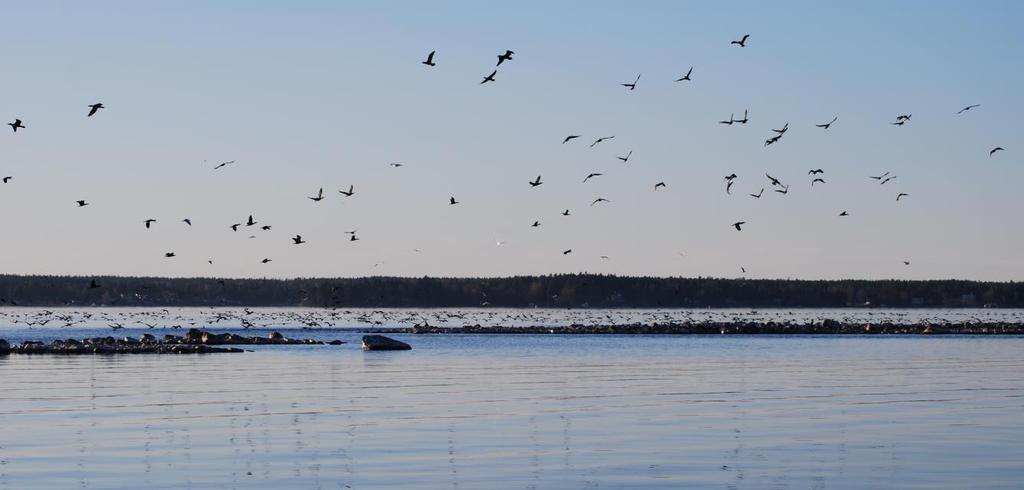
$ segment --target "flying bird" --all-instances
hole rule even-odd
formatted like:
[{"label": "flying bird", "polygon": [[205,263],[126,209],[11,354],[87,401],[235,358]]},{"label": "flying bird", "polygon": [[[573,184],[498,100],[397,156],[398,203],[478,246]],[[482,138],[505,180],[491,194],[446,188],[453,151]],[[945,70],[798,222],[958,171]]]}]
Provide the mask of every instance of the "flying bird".
[{"label": "flying bird", "polygon": [[173,252],[166,252],[164,255],[165,258],[172,258],[176,256],[177,255]]},{"label": "flying bird", "polygon": [[266,264],[272,261],[272,260],[268,258],[265,258],[261,260],[261,263]]},{"label": "flying bird", "polygon": [[823,170],[819,168],[820,169],[813,169],[808,171],[808,175],[812,175],[823,174]]},{"label": "flying bird", "polygon": [[192,222],[190,218],[186,218],[182,220],[181,221],[185,223],[189,226],[192,226]]},{"label": "flying bird", "polygon": [[973,104],[967,106],[960,110],[956,113],[958,115],[968,111],[973,108],[980,107],[980,104]]},{"label": "flying bird", "polygon": [[879,176],[869,176],[869,178],[876,180],[881,180],[888,176],[891,173],[887,171]]},{"label": "flying bird", "polygon": [[2,178],[2,182],[5,184],[9,182],[12,178],[13,180],[13,176],[6,176]]},{"label": "flying bird", "polygon": [[741,221],[733,224],[731,225],[738,231],[742,231],[741,226],[745,224],[745,221]]},{"label": "flying bird", "polygon": [[593,147],[598,144],[604,141],[610,139],[612,139],[616,136],[610,136],[606,137],[601,137],[594,141],[589,147]]},{"label": "flying bird", "polygon": [[766,173],[765,175],[770,181],[773,186],[782,186],[782,184],[780,180],[771,176],[770,175]]},{"label": "flying bird", "polygon": [[534,181],[530,181],[529,183],[531,187],[536,187],[542,184],[540,175],[538,175],[536,179]]},{"label": "flying bird", "polygon": [[733,173],[724,177],[724,180],[729,181],[737,178],[738,177],[737,174]]},{"label": "flying bird", "polygon": [[603,202],[610,202],[610,200],[603,198],[596,198],[591,204],[591,206],[595,206],[593,205]]},{"label": "flying bird", "polygon": [[718,122],[721,124],[724,124],[731,125],[735,122],[734,117],[734,113],[731,113],[728,121],[723,120]]},{"label": "flying bird", "polygon": [[460,203],[452,196],[450,199],[449,204],[451,205],[455,205]]},{"label": "flying bird", "polygon": [[759,199],[761,198],[763,194],[764,188],[760,188],[762,189],[756,194],[750,194],[748,195],[754,198]]},{"label": "flying bird", "polygon": [[824,179],[820,178],[816,178],[812,180],[811,185],[813,187],[815,183],[819,182],[824,184],[826,183]]},{"label": "flying bird", "polygon": [[500,66],[504,61],[510,61],[512,60],[512,56],[514,52],[510,50],[506,50],[504,54],[498,55],[498,61],[496,65],[496,66]]},{"label": "flying bird", "polygon": [[8,123],[8,125],[12,127],[13,131],[16,133],[19,128],[25,129],[24,128],[26,127],[22,125],[22,121],[20,119],[16,119],[13,123]]},{"label": "flying bird", "polygon": [[731,188],[733,185],[735,181],[733,180],[729,180],[728,182],[727,180],[726,193],[729,195],[731,195]]},{"label": "flying bird", "polygon": [[570,216],[570,211],[568,208],[561,213],[564,216]]},{"label": "flying bird", "polygon": [[630,83],[622,83],[621,85],[628,88],[631,91],[635,90],[636,85],[640,77],[639,73],[638,75],[634,82]]},{"label": "flying bird", "polygon": [[661,188],[665,188],[666,186],[665,182],[659,182],[654,185],[654,190],[656,191],[659,187]]},{"label": "flying bird", "polygon": [[904,262],[903,260],[904,265],[908,266],[912,263],[909,261],[904,260]]},{"label": "flying bird", "polygon": [[572,140],[573,139],[579,138],[581,135],[569,135],[563,140],[562,144],[564,144]]},{"label": "flying bird", "polygon": [[86,107],[90,107],[90,111],[88,112],[87,117],[90,117],[94,115],[98,112],[98,110],[105,108],[105,106],[101,103],[96,103],[88,106]]},{"label": "flying bird", "polygon": [[688,72],[682,77],[674,81],[677,81],[675,82],[687,81],[691,81],[690,75],[692,74],[693,69],[692,65]]},{"label": "flying bird", "polygon": [[584,183],[586,182],[590,179],[594,177],[600,176],[604,175],[601,173],[589,173],[582,182]]},{"label": "flying bird", "polygon": [[352,235],[351,233],[350,239],[349,241],[351,242],[360,240],[354,233]]},{"label": "flying bird", "polygon": [[238,227],[241,226],[241,223],[235,223],[237,224],[230,225],[231,230],[236,232],[238,231]]},{"label": "flying bird", "polygon": [[424,65],[431,66],[431,67],[435,66],[435,62],[433,61],[435,54],[436,51],[431,51],[428,55],[426,60],[422,62],[420,62]]},{"label": "flying bird", "polygon": [[247,220],[245,224],[247,226],[252,226],[256,224],[257,224],[252,215],[249,215]]},{"label": "flying bird", "polygon": [[223,162],[219,164],[214,167],[214,170],[216,170],[231,164],[235,163],[234,159],[233,161],[229,161]]},{"label": "flying bird", "polygon": [[845,210],[840,213],[839,214],[840,217],[844,217],[849,216],[849,213]]},{"label": "flying bird", "polygon": [[615,157],[620,160],[624,163],[628,163],[629,158],[631,157],[632,151],[633,150],[630,150],[625,157],[617,157],[619,156]]},{"label": "flying bird", "polygon": [[307,242],[303,240],[301,236],[297,234],[296,236],[292,238],[293,242],[293,244],[297,245],[306,243]]},{"label": "flying bird", "polygon": [[897,196],[896,200],[897,202],[903,197],[907,197],[910,195],[906,193],[899,193]]},{"label": "flying bird", "polygon": [[496,70],[493,70],[491,74],[483,78],[483,79],[480,83],[480,84],[484,84],[488,82],[494,82],[495,80]]},{"label": "flying bird", "polygon": [[745,47],[745,43],[749,37],[749,34],[745,34],[739,41],[731,41],[730,45],[731,44],[735,44],[740,46],[741,47]]},{"label": "flying bird", "polygon": [[785,195],[786,194],[788,194],[789,186],[787,186],[789,185],[785,186],[781,189],[775,189],[775,192]]},{"label": "flying bird", "polygon": [[890,176],[881,181],[881,185],[883,185],[897,178],[897,176]]},{"label": "flying bird", "polygon": [[323,193],[323,189],[321,188],[320,188],[317,195],[313,197],[309,197],[307,198],[315,202],[318,202],[324,199]]},{"label": "flying bird", "polygon": [[398,168],[404,166],[404,164],[400,163],[390,163],[390,167],[391,166],[395,168]]},{"label": "flying bird", "polygon": [[825,129],[829,129],[832,124],[836,121],[838,117],[836,115],[832,120],[827,123],[814,125],[817,127]]},{"label": "flying bird", "polygon": [[1002,147],[994,147],[990,152],[990,158],[995,152],[999,151],[1003,151],[1005,149]]},{"label": "flying bird", "polygon": [[567,255],[573,252],[572,251],[571,249],[570,249],[566,249],[568,250],[562,251],[563,255]]},{"label": "flying bird", "polygon": [[89,203],[84,200],[78,200],[76,202],[79,207],[83,207],[89,205]]},{"label": "flying bird", "polygon": [[155,219],[147,219],[143,222],[145,223],[145,228],[148,229],[150,228],[152,223],[158,221]]},{"label": "flying bird", "polygon": [[783,135],[788,129],[788,121],[783,127],[782,129],[771,129],[771,131],[778,133],[779,136]]},{"label": "flying bird", "polygon": [[348,191],[339,190],[339,194],[340,193],[347,197],[351,197],[354,193],[354,186],[350,184],[350,187]]},{"label": "flying bird", "polygon": [[745,124],[749,121],[748,116],[748,110],[744,109],[744,115],[743,119],[736,120],[734,121],[741,124]]},{"label": "flying bird", "polygon": [[540,222],[535,220],[531,226],[532,227],[538,227],[540,226]]}]

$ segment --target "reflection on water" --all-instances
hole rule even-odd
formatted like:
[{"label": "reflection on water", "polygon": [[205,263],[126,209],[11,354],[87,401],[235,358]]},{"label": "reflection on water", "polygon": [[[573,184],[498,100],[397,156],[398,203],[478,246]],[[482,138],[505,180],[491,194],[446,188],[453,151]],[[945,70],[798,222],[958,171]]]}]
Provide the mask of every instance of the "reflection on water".
[{"label": "reflection on water", "polygon": [[247,354],[159,356],[0,357],[0,489],[51,488],[528,488],[1017,488],[1024,472],[1024,338],[934,338],[823,337],[467,336],[396,336],[415,345],[410,352],[363,353],[354,346],[268,347]]}]

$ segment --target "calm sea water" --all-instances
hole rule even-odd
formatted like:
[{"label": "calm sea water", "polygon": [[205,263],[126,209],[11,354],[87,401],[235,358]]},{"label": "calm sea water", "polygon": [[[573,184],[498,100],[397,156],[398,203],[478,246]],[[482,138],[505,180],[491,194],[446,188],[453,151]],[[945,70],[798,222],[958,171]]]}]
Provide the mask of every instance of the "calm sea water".
[{"label": "calm sea water", "polygon": [[[414,345],[413,351],[363,353],[355,331],[285,330],[288,336],[349,340],[344,346],[259,347],[245,354],[161,356],[12,356],[0,359],[0,489],[55,488],[260,488],[466,488],[717,488],[1020,488],[1024,477],[1024,337],[815,337],[673,336],[393,335]],[[63,328],[0,326],[0,338],[69,336]],[[144,330],[125,329],[117,335],[140,335]],[[78,326],[75,337],[95,332]]]}]

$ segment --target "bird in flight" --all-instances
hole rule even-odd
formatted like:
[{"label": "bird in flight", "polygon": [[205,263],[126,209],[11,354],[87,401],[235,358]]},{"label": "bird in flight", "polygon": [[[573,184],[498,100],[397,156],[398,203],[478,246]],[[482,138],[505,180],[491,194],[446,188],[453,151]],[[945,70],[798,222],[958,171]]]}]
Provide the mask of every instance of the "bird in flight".
[{"label": "bird in flight", "polygon": [[766,173],[765,175],[770,181],[773,186],[782,186],[782,184],[780,180],[771,176],[770,175]]},{"label": "bird in flight", "polygon": [[568,250],[562,251],[563,255],[567,255],[573,252],[572,251],[571,249],[570,249],[566,249]]},{"label": "bird in flight", "polygon": [[819,182],[824,184],[826,183],[824,179],[822,178],[816,178],[812,180],[811,185],[813,187],[815,183]]},{"label": "bird in flight", "polygon": [[531,187],[536,187],[542,184],[541,177],[539,174],[536,179],[534,181],[530,181],[529,183]]},{"label": "bird in flight", "polygon": [[172,258],[176,256],[177,255],[173,252],[166,252],[164,255],[165,258]]},{"label": "bird in flight", "polygon": [[897,176],[890,176],[881,181],[881,183],[879,184],[883,185],[897,178]]},{"label": "bird in flight", "polygon": [[214,167],[214,170],[216,170],[231,164],[235,163],[234,159],[233,161],[229,161],[223,162],[219,164]]},{"label": "bird in flight", "polygon": [[145,227],[146,229],[150,229],[152,223],[156,222],[158,220],[154,219],[147,219],[144,221]]},{"label": "bird in flight", "polygon": [[778,133],[779,136],[783,135],[788,129],[788,121],[783,127],[782,129],[771,129],[771,131]]},{"label": "bird in flight", "polygon": [[324,199],[323,193],[323,189],[321,187],[318,192],[317,196],[312,197],[308,197],[308,199],[315,201],[313,202],[318,202]]},{"label": "bird in flight", "polygon": [[600,137],[592,143],[589,147],[593,147],[598,144],[606,140],[615,138],[615,136],[609,136],[607,137]]},{"label": "bird in flight", "polygon": [[230,225],[231,230],[236,232],[238,231],[238,227],[241,226],[241,223],[235,223],[237,224]]},{"label": "bird in flight", "polygon": [[881,180],[887,177],[887,176],[891,173],[887,171],[879,176],[869,176],[869,178],[876,180]]},{"label": "bird in flight", "polygon": [[273,228],[272,227],[271,225],[263,225],[262,227],[261,225],[261,230],[268,231],[269,231]]},{"label": "bird in flight", "polygon": [[731,195],[731,187],[733,186],[734,182],[734,180],[730,180],[728,181],[727,182],[726,191],[727,195]]},{"label": "bird in flight", "polygon": [[78,200],[76,202],[79,207],[83,207],[89,205],[89,203],[84,200]]},{"label": "bird in flight", "polygon": [[94,103],[96,104],[89,105],[90,109],[89,114],[88,112],[87,117],[90,117],[94,115],[98,112],[98,110],[105,108],[103,104],[101,103]]},{"label": "bird in flight", "polygon": [[563,140],[562,144],[564,144],[572,140],[580,137],[582,135],[569,135]]},{"label": "bird in flight", "polygon": [[352,235],[351,233],[350,239],[349,241],[351,242],[360,240],[354,233]]},{"label": "bird in flight", "polygon": [[603,202],[610,202],[610,200],[603,198],[596,198],[591,204],[591,206],[595,206],[593,205]]},{"label": "bird in flight", "polygon": [[272,260],[268,258],[265,258],[261,260],[261,263],[266,264],[272,261]]},{"label": "bird in flight", "polygon": [[9,182],[12,178],[13,180],[13,176],[6,176],[2,178],[2,182],[5,184]]},{"label": "bird in flight", "polygon": [[351,197],[354,193],[354,186],[350,184],[350,187],[348,191],[340,190],[338,192],[347,197]]},{"label": "bird in flight", "polygon": [[16,133],[19,128],[20,128],[24,129],[25,127],[20,119],[16,119],[13,123],[8,123],[8,125],[12,127],[13,131]]},{"label": "bird in flight", "polygon": [[620,160],[624,163],[628,163],[629,158],[631,157],[632,151],[633,150],[630,150],[625,157],[617,157],[619,156],[615,157]]},{"label": "bird in flight", "polygon": [[584,183],[586,182],[590,179],[594,177],[600,176],[604,175],[601,173],[589,173],[582,182]]},{"label": "bird in flight", "polygon": [[785,195],[788,194],[789,186],[787,185],[788,186],[783,186],[783,188],[781,189],[775,189],[775,192]]},{"label": "bird in flight", "polygon": [[748,122],[748,112],[745,108],[744,112],[744,116],[743,119],[735,120],[736,123],[745,124]]},{"label": "bird in flight", "polygon": [[836,121],[838,117],[836,115],[832,120],[827,123],[814,125],[817,127],[825,129],[829,129],[832,124]]},{"label": "bird in flight", "polygon": [[905,115],[901,115],[897,116],[896,121],[890,124],[895,125],[901,126],[903,125],[910,120],[912,114],[907,114]]},{"label": "bird in flight", "polygon": [[181,221],[185,223],[189,226],[192,226],[192,223],[190,218],[186,218],[182,220]]},{"label": "bird in flight", "polygon": [[495,80],[496,70],[493,70],[491,74],[485,77],[484,78],[479,84],[483,84],[489,82],[494,82]]},{"label": "bird in flight", "polygon": [[737,174],[733,173],[724,177],[724,180],[729,181],[737,178],[738,177]]},{"label": "bird in flight", "polygon": [[1005,149],[1001,147],[994,147],[990,152],[990,158],[995,152],[999,151],[1003,151]]},{"label": "bird in flight", "polygon": [[535,220],[531,226],[532,227],[538,227],[540,226],[540,222]]},{"label": "bird in flight", "polygon": [[733,224],[731,225],[738,231],[742,231],[741,226],[745,224],[745,221],[741,221]]},{"label": "bird in flight", "polygon": [[910,265],[910,261],[907,261],[905,260],[903,261],[904,265],[908,266]]},{"label": "bird in flight", "polygon": [[849,216],[849,213],[845,210],[840,213],[839,214],[840,217],[845,217]]},{"label": "bird in flight", "polygon": [[631,91],[635,90],[636,85],[640,77],[639,73],[638,75],[634,82],[630,83],[622,83],[621,85],[628,88]]},{"label": "bird in flight", "polygon": [[655,191],[659,188],[665,188],[666,186],[665,182],[659,182],[654,185],[654,189]]},{"label": "bird in flight", "polygon": [[455,205],[460,203],[452,196],[450,199],[449,204],[451,205]]},{"label": "bird in flight", "polygon": [[910,195],[906,193],[899,193],[897,196],[896,201],[898,202],[903,197],[907,197]]},{"label": "bird in flight", "polygon": [[257,224],[252,215],[249,215],[247,221],[245,225],[248,226],[252,226],[256,224]]},{"label": "bird in flight", "polygon": [[564,216],[570,216],[570,211],[568,208],[561,213]]},{"label": "bird in flight", "polygon": [[297,234],[296,236],[292,238],[293,242],[293,244],[297,245],[306,243],[307,242],[303,240],[301,236]]},{"label": "bird in flight", "polygon": [[740,46],[741,47],[745,47],[745,43],[749,37],[749,34],[745,34],[739,41],[731,41],[730,45],[731,44],[735,44]]},{"label": "bird in flight", "polygon": [[809,170],[808,175],[812,175],[823,174],[823,170],[819,168],[820,169],[815,169]]},{"label": "bird in flight", "polygon": [[980,107],[980,104],[973,104],[967,106],[960,110],[956,113],[958,115],[968,111],[973,108]]},{"label": "bird in flight", "polygon": [[421,62],[423,64],[432,67],[436,65],[434,61],[433,61],[435,54],[436,51],[431,51],[428,55],[425,61]]},{"label": "bird in flight", "polygon": [[398,168],[404,166],[404,164],[400,163],[392,163],[389,165],[395,168]]},{"label": "bird in flight", "polygon": [[496,65],[496,66],[500,66],[504,61],[510,61],[512,60],[512,56],[514,52],[510,50],[506,50],[504,54],[498,55],[498,61]]},{"label": "bird in flight", "polygon": [[750,196],[754,198],[759,199],[761,198],[763,194],[764,188],[760,188],[762,189],[756,194],[749,194]]},{"label": "bird in flight", "polygon": [[677,81],[675,82],[687,81],[691,81],[690,75],[692,74],[693,69],[692,65],[688,72],[682,77],[674,81]]},{"label": "bird in flight", "polygon": [[723,120],[718,122],[721,124],[724,124],[731,125],[735,122],[734,117],[734,113],[731,113],[728,121]]}]

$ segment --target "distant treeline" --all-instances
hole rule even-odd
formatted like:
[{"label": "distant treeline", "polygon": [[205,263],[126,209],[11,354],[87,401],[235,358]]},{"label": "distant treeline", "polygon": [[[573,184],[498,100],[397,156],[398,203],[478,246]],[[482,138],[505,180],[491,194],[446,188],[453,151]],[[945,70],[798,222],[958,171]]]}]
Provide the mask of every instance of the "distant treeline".
[{"label": "distant treeline", "polygon": [[584,307],[639,308],[678,307],[845,307],[849,306],[928,307],[1024,307],[1024,283],[947,280],[921,281],[885,280],[761,280],[702,278],[667,278],[574,274],[496,278],[442,278],[370,277],[364,278],[260,279],[28,276],[0,275],[0,306],[283,306],[336,307]]}]

